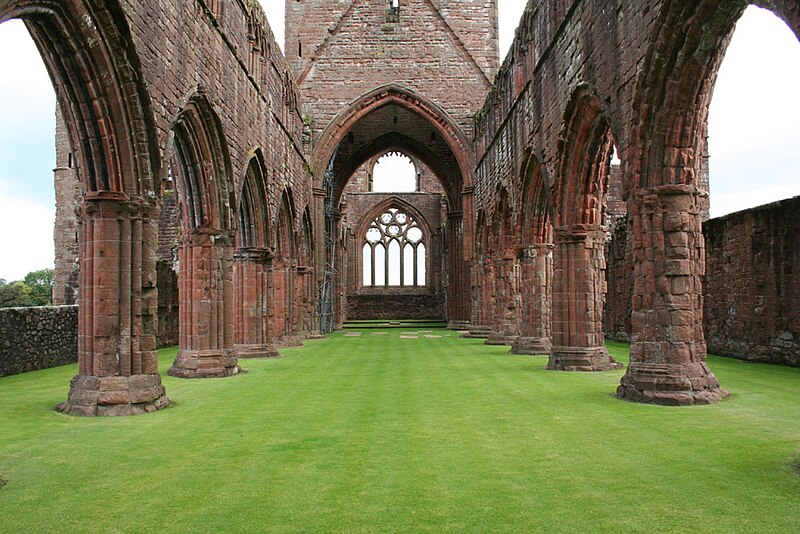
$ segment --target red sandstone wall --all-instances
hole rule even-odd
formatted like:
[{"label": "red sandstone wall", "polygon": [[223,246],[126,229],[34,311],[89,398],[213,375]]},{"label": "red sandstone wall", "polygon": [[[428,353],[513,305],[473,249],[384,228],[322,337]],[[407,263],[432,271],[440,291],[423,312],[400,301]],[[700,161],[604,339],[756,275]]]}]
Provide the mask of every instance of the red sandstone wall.
[{"label": "red sandstone wall", "polygon": [[629,243],[629,232],[627,219],[622,218],[613,227],[610,234],[610,239],[606,246],[605,252],[607,265],[606,274],[608,292],[606,298],[604,314],[603,330],[606,337],[614,340],[628,342],[632,331],[631,318],[631,309],[633,290],[633,259]]},{"label": "red sandstone wall", "polygon": [[[706,244],[706,273],[703,280],[705,333],[709,353],[734,357],[751,361],[768,362],[800,367],[800,269],[800,197],[740,212],[705,222],[703,228]],[[607,338],[628,341],[631,330],[631,296],[633,292],[632,259],[626,245],[629,238],[627,226],[622,222],[614,231],[612,240],[607,247],[607,262],[608,292],[605,312],[604,331]]]},{"label": "red sandstone wall", "polygon": [[54,183],[56,211],[54,229],[55,262],[54,269],[53,304],[57,306],[62,305],[72,305],[77,303],[79,284],[78,237],[78,224],[77,209],[81,196],[81,186],[75,171],[75,161],[62,114],[60,109],[57,105],[55,138],[56,152],[56,166],[54,170]]},{"label": "red sandstone wall", "polygon": [[704,308],[706,337],[710,353],[732,356],[746,360],[800,366],[800,197],[791,199],[707,221],[703,226],[706,239],[706,274],[704,280],[705,302]]},{"label": "red sandstone wall", "polygon": [[[311,185],[303,166],[302,126],[299,95],[259,3],[249,0],[208,3],[202,0],[127,0],[127,11],[155,114],[158,142],[164,158],[169,158],[169,133],[173,122],[190,96],[199,89],[205,93],[221,120],[230,156],[233,176],[238,192],[255,148],[263,150],[268,176],[271,212],[276,217],[282,191],[288,186],[292,189],[297,214],[301,214],[311,196]],[[166,164],[162,170],[162,178],[166,177]],[[294,226],[299,230],[299,219]]]},{"label": "red sandstone wall", "polygon": [[388,21],[386,11],[387,1],[355,2],[332,2],[325,0],[287,1],[286,22],[286,56],[293,69],[303,93],[304,113],[314,118],[312,128],[315,143],[333,117],[355,99],[379,86],[393,82],[423,95],[447,111],[469,136],[473,130],[473,117],[491,86],[491,81],[498,64],[497,39],[497,6],[493,0],[401,0],[398,22]]}]

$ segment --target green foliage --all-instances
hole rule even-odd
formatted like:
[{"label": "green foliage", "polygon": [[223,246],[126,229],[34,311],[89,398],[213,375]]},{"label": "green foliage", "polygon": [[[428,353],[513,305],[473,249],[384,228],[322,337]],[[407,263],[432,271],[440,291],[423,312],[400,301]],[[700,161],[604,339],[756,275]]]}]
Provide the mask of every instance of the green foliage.
[{"label": "green foliage", "polygon": [[0,278],[0,308],[13,307],[47,306],[52,304],[52,291],[54,275],[54,269],[44,269],[42,270],[34,271],[27,274],[22,281],[16,281],[8,283],[4,280]]},{"label": "green foliage", "polygon": [[[711,357],[709,364],[733,397],[716,405],[678,408],[635,404],[616,399],[613,394],[622,372],[574,373],[545,371],[546,357],[512,356],[505,347],[489,347],[442,330],[430,332],[442,338],[401,339],[399,333],[371,330],[356,338],[339,334],[284,352],[284,359],[243,361],[244,374],[221,380],[180,380],[163,375],[177,351],[161,351],[161,372],[174,407],[144,416],[100,419],[70,417],[52,412],[52,406],[66,398],[68,381],[76,372],[75,365],[0,379],[0,477],[9,482],[0,491],[0,523],[2,532],[613,532],[800,532],[800,478],[790,466],[800,443],[800,370]],[[627,346],[608,344],[616,358],[627,361]]]}]

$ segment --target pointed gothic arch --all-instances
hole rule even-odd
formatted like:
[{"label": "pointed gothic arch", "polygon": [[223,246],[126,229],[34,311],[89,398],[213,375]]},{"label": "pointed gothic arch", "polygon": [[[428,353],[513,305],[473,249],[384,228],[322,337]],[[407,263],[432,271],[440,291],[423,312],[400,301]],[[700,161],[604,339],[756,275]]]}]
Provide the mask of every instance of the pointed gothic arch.
[{"label": "pointed gothic arch", "polygon": [[706,364],[706,347],[703,329],[702,278],[705,268],[705,248],[701,219],[706,193],[699,188],[707,128],[708,110],[717,74],[737,21],[750,3],[765,7],[784,20],[800,39],[800,10],[795,2],[784,0],[772,2],[730,2],[670,0],[661,5],[636,86],[630,130],[629,166],[638,172],[628,174],[625,182],[635,268],[631,318],[632,332],[631,361],[617,391],[619,397],[630,400],[666,404],[707,404],[728,396]]},{"label": "pointed gothic arch", "polygon": [[[356,124],[371,113],[381,108],[391,105],[407,110],[423,119],[443,140],[454,156],[457,167],[458,193],[464,187],[472,184],[473,155],[471,144],[461,130],[442,108],[415,92],[392,83],[377,88],[361,96],[340,112],[329,124],[320,137],[320,142],[314,152],[313,165],[315,179],[320,187],[326,171],[337,148]],[[457,201],[456,205],[460,205],[460,200],[452,198]]]},{"label": "pointed gothic arch", "polygon": [[266,168],[262,151],[258,148],[250,159],[245,176],[238,195],[237,216],[238,222],[236,244],[239,249],[247,248],[252,249],[268,249],[271,240]]},{"label": "pointed gothic arch", "polygon": [[575,90],[566,108],[562,133],[559,143],[560,173],[554,185],[555,224],[554,233],[553,325],[553,340],[548,369],[570,371],[602,371],[621,366],[609,354],[605,346],[602,325],[606,289],[604,252],[606,229],[602,226],[606,188],[614,143],[606,114],[598,96],[590,86],[583,84]]},{"label": "pointed gothic arch", "polygon": [[234,215],[233,180],[226,138],[221,122],[206,94],[201,91],[191,96],[173,123],[172,134],[174,156],[172,172],[175,181],[181,220],[181,243],[179,249],[179,352],[168,374],[182,378],[211,378],[232,376],[240,371],[234,350],[235,327],[233,273],[235,220]]},{"label": "pointed gothic arch", "polygon": [[[161,408],[169,403],[159,375],[155,339],[157,333],[154,242],[159,211],[157,197],[160,192],[155,183],[159,167],[156,128],[138,54],[122,8],[116,0],[105,2],[88,1],[20,0],[0,3],[0,23],[17,17],[24,22],[39,51],[54,87],[74,155],[75,167],[82,191],[79,232],[80,283],[78,325],[78,374],[71,382],[68,400],[57,407],[61,410],[76,415],[130,415]],[[104,404],[98,403],[99,390],[124,388],[125,393]]]}]

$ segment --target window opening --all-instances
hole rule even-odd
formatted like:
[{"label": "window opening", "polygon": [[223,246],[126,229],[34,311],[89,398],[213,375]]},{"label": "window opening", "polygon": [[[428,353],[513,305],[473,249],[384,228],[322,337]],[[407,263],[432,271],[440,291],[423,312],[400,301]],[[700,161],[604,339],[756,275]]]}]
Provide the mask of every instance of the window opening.
[{"label": "window opening", "polygon": [[389,153],[378,159],[373,168],[372,177],[372,192],[398,193],[401,192],[418,192],[418,180],[416,168],[410,158],[400,153]]},{"label": "window opening", "polygon": [[383,286],[402,287],[426,286],[426,247],[424,243],[424,235],[416,220],[409,214],[397,208],[390,208],[374,219],[365,233],[362,249],[363,285],[369,287]]}]

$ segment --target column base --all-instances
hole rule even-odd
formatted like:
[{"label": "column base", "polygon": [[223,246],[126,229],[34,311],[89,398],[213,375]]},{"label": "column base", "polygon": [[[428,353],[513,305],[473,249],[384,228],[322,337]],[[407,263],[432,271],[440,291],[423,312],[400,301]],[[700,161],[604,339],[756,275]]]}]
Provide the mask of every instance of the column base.
[{"label": "column base", "polygon": [[682,405],[711,404],[729,396],[729,392],[721,388],[716,378],[705,363],[677,364],[631,363],[617,390],[617,397],[630,401],[668,405]]},{"label": "column base", "polygon": [[71,380],[68,400],[57,405],[54,409],[63,413],[80,416],[124,416],[148,413],[167,407],[170,403],[159,375],[155,374],[142,375],[101,377],[86,375],[77,375]]},{"label": "column base", "polygon": [[462,321],[452,320],[448,322],[447,329],[457,331],[465,331],[469,330],[470,326],[470,321]]},{"label": "column base", "polygon": [[490,333],[490,334],[484,343],[485,345],[494,346],[512,346],[514,342],[518,336],[512,336],[494,333]]},{"label": "column base", "polygon": [[256,344],[254,345],[234,345],[234,352],[237,359],[254,359],[277,358],[282,356],[272,344]]},{"label": "column base", "polygon": [[180,350],[172,366],[168,371],[168,375],[180,378],[221,378],[228,377],[238,374],[241,370],[237,363],[237,359],[233,350],[227,349],[216,349],[212,350]]},{"label": "column base", "polygon": [[552,343],[549,338],[533,337],[528,337],[518,336],[513,344],[510,352],[511,354],[526,355],[549,355],[552,348]]},{"label": "column base", "polygon": [[288,338],[279,339],[275,341],[275,346],[279,348],[283,348],[302,347],[304,339],[299,337],[286,337]]},{"label": "column base", "polygon": [[465,338],[480,339],[484,339],[488,338],[491,332],[491,326],[474,325],[470,325],[468,332],[464,333],[459,337]]},{"label": "column base", "polygon": [[546,369],[550,370],[584,372],[608,371],[614,369],[620,369],[624,366],[615,360],[608,353],[607,348],[602,347],[554,347],[551,349],[549,361]]}]

